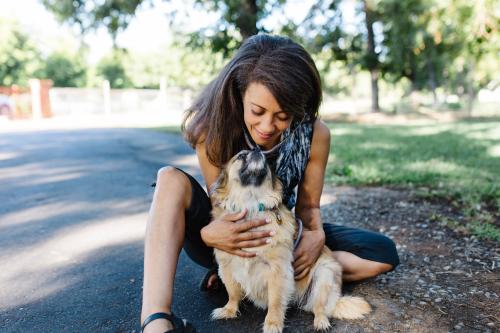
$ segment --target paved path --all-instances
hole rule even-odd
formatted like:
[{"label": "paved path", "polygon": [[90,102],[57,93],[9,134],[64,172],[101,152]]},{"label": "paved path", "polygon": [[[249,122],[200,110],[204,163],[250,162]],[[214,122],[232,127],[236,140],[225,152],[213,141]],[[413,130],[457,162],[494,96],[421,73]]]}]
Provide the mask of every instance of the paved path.
[{"label": "paved path", "polygon": [[[143,240],[146,217],[153,191],[149,184],[155,179],[157,169],[166,164],[176,165],[200,177],[193,151],[183,142],[181,137],[143,129],[61,129],[0,132],[0,332],[138,332],[142,278]],[[224,304],[224,298],[210,298],[198,292],[198,283],[205,272],[182,253],[176,281],[174,311],[190,319],[197,327],[199,332],[259,332],[265,313],[247,305],[243,307],[241,319],[225,322],[213,322],[208,319],[212,308]],[[291,326],[285,332],[309,332],[312,327],[312,316],[291,311],[287,324]]]}]

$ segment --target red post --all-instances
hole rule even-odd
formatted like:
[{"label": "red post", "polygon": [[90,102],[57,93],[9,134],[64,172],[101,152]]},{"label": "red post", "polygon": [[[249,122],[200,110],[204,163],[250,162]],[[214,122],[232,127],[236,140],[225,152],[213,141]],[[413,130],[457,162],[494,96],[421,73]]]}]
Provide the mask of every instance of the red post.
[{"label": "red post", "polygon": [[33,118],[37,119],[40,118],[47,118],[52,117],[50,102],[49,91],[53,83],[51,80],[30,79],[29,82],[31,92],[32,104],[32,110]]}]

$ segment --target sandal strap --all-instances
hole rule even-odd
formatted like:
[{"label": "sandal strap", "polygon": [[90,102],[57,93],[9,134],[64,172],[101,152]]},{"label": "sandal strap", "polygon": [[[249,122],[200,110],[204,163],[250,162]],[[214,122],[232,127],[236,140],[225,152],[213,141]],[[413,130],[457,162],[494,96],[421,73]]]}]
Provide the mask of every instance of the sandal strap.
[{"label": "sandal strap", "polygon": [[170,321],[173,325],[175,331],[179,330],[179,332],[183,332],[184,327],[184,323],[182,320],[175,316],[173,312],[170,314],[162,312],[157,312],[159,313],[154,313],[148,316],[144,321],[141,328],[141,332],[143,332],[146,326],[153,321],[159,319],[166,319]]}]

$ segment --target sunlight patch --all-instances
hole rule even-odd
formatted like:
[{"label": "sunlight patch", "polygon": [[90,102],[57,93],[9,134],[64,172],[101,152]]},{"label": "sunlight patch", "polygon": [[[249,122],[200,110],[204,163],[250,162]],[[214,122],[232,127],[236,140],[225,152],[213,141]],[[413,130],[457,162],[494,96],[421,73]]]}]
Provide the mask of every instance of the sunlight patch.
[{"label": "sunlight patch", "polygon": [[360,145],[360,148],[367,149],[386,149],[388,150],[399,149],[399,145],[394,143],[371,142],[367,142]]},{"label": "sunlight patch", "polygon": [[467,169],[454,163],[447,162],[435,159],[432,159],[427,161],[418,161],[410,163],[406,165],[406,169],[414,171],[422,172],[437,173],[444,174],[461,172],[460,173],[466,172]]},{"label": "sunlight patch", "polygon": [[54,234],[43,242],[34,244],[31,246],[3,256],[0,255],[3,267],[9,267],[9,270],[0,270],[0,286],[18,286],[15,291],[9,293],[9,302],[11,306],[28,303],[42,297],[46,297],[66,287],[66,282],[60,283],[62,277],[76,265],[80,267],[87,260],[106,253],[107,248],[134,243],[142,240],[144,236],[147,216],[146,213],[125,216],[118,216],[108,220],[87,221],[86,225],[70,226]]},{"label": "sunlight patch", "polygon": [[65,215],[89,209],[90,209],[94,206],[90,204],[85,204],[78,202],[80,203],[52,203],[42,204],[31,207],[26,207],[26,208],[3,214],[0,218],[0,230],[6,227],[13,225],[19,226],[24,223],[32,222],[34,221],[49,220],[61,215]]},{"label": "sunlight patch", "polygon": [[0,152],[0,160],[7,160],[15,158],[19,156],[20,155],[19,153],[9,152]]},{"label": "sunlight patch", "polygon": [[480,140],[500,140],[500,126],[498,126],[498,127],[480,130],[475,131],[467,133],[463,133],[466,138]]},{"label": "sunlight patch", "polygon": [[500,157],[500,144],[498,144],[493,146],[488,149],[488,154],[493,157]]},{"label": "sunlight patch", "polygon": [[408,136],[423,136],[434,135],[439,134],[443,132],[448,131],[453,128],[448,124],[441,124],[443,125],[428,126],[424,126],[416,128],[405,130],[405,135]]},{"label": "sunlight patch", "polygon": [[361,129],[357,128],[335,128],[330,130],[331,135],[333,136],[352,135],[361,135],[362,133]]},{"label": "sunlight patch", "polygon": [[175,165],[189,166],[194,167],[198,167],[198,161],[197,156],[193,154],[189,154],[189,155],[179,157],[176,159],[171,161],[172,164]]},{"label": "sunlight patch", "polygon": [[80,177],[84,176],[84,174],[80,172],[65,172],[67,173],[56,174],[48,176],[40,176],[34,177],[30,180],[25,180],[23,184],[25,186],[31,186],[47,184],[66,181],[80,178]]}]

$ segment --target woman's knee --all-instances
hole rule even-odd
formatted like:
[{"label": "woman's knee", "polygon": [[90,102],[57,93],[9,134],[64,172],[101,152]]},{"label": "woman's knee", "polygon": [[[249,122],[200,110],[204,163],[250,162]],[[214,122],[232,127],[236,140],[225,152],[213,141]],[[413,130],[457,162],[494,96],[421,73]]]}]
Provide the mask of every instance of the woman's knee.
[{"label": "woman's knee", "polygon": [[380,234],[376,241],[376,245],[374,245],[374,252],[378,253],[378,257],[377,261],[370,260],[370,265],[367,266],[367,273],[372,277],[388,272],[394,269],[399,263],[399,257],[397,251],[396,245],[393,240],[386,236],[381,234]]},{"label": "woman's knee", "polygon": [[367,272],[370,277],[374,277],[387,272],[391,271],[394,267],[392,264],[377,262],[372,262]]},{"label": "woman's knee", "polygon": [[185,208],[189,207],[191,200],[191,184],[187,176],[181,171],[171,166],[166,166],[159,169],[157,173],[156,189],[155,190],[156,193],[162,196],[167,196],[172,199],[176,199],[180,200],[183,204]]}]

